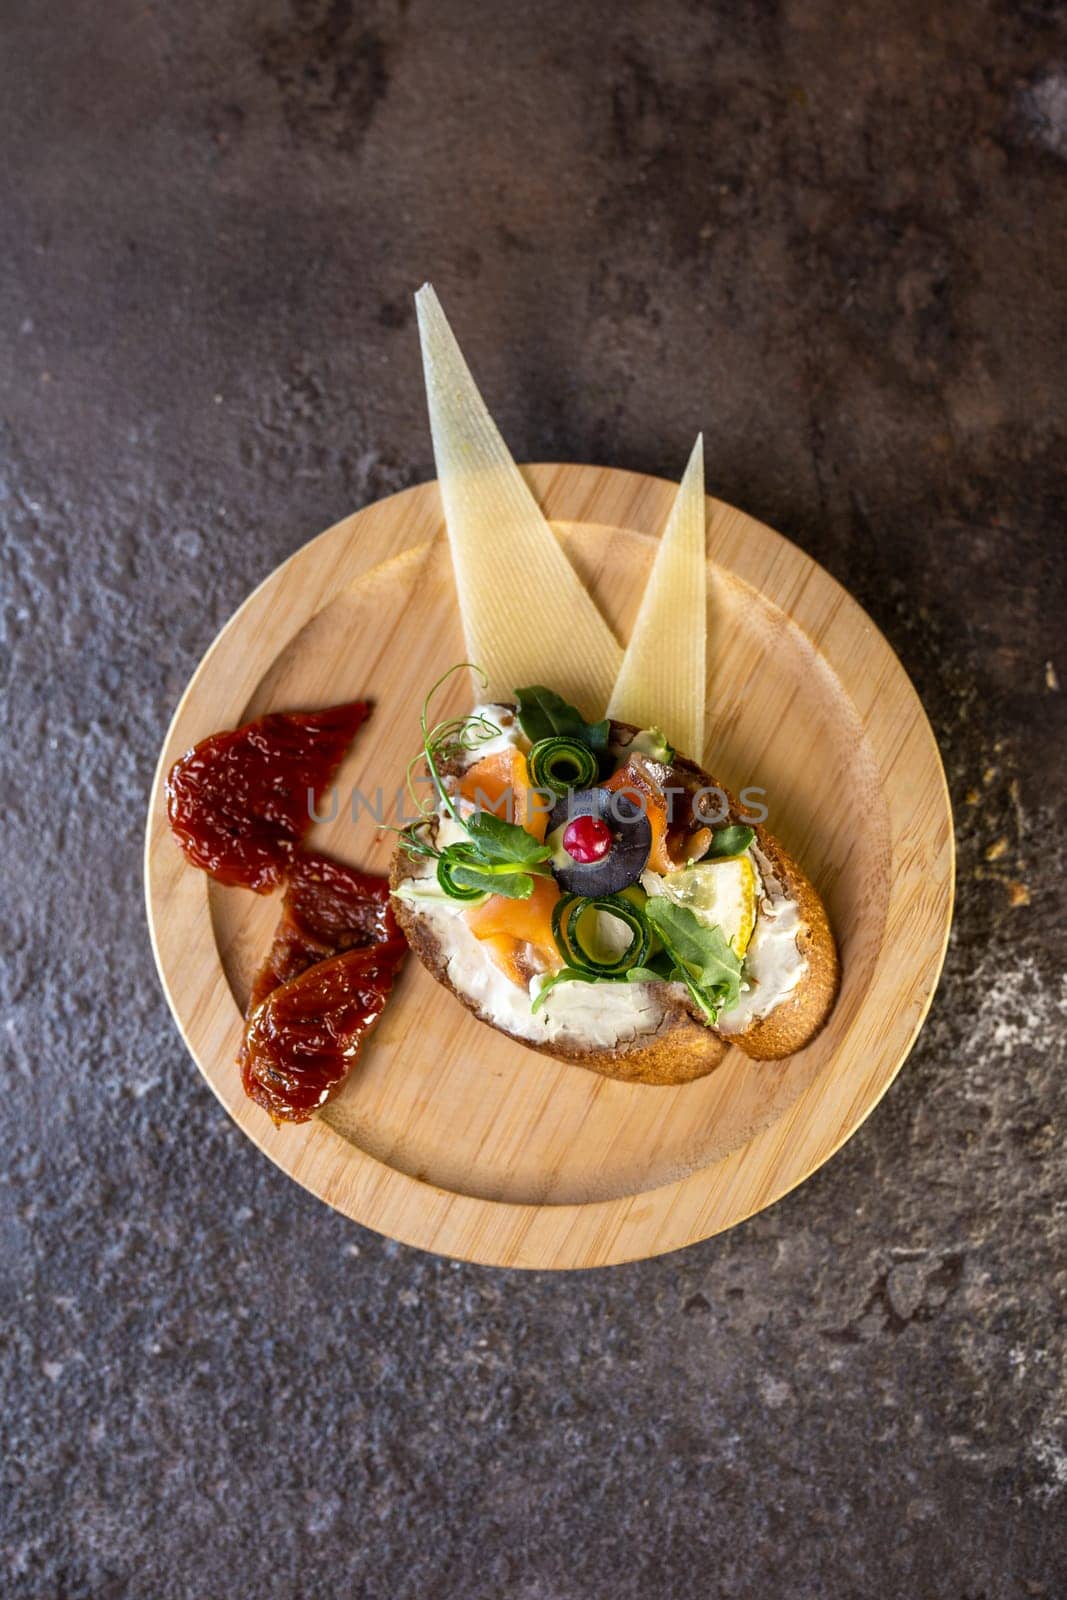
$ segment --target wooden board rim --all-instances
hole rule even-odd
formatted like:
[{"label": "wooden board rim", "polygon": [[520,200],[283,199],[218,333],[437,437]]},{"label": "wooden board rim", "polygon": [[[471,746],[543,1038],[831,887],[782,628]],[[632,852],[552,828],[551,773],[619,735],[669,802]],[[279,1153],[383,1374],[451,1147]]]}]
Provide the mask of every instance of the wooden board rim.
[{"label": "wooden board rim", "polygon": [[[530,1268],[574,1269],[623,1262],[677,1249],[734,1225],[785,1196],[834,1154],[873,1110],[902,1066],[929,1011],[947,947],[955,888],[955,851],[948,789],[936,741],[914,688],[881,631],[839,583],[787,539],[736,509],[709,498],[709,513],[739,520],[729,569],[745,580],[746,546],[756,537],[775,553],[769,571],[783,570],[780,595],[765,590],[794,618],[805,590],[812,582],[831,590],[872,649],[888,658],[908,716],[907,732],[944,822],[936,895],[927,906],[926,948],[919,1000],[863,1092],[828,1138],[818,1125],[818,1112],[831,1075],[824,1072],[785,1115],[722,1160],[671,1184],[622,1198],[573,1203],[521,1204],[451,1192],[383,1164],[320,1122],[277,1130],[243,1097],[231,1067],[202,1060],[203,1031],[175,986],[174,929],[168,929],[166,881],[172,876],[174,847],[166,828],[162,797],[166,772],[176,753],[211,729],[185,733],[186,714],[227,639],[256,616],[281,585],[300,580],[333,541],[355,547],[359,522],[373,516],[441,518],[436,482],[431,480],[353,513],[293,553],[248,596],[210,645],[174,712],[153,781],[145,853],[146,903],[151,940],[164,991],[183,1038],[212,1089],[244,1131],[275,1164],[337,1210],[376,1231],[417,1247],[476,1262]],[[657,537],[677,485],[648,475],[591,466],[541,464],[524,467],[546,512],[555,522],[619,526]],[[212,1004],[235,1007],[216,953]],[[626,522],[614,521],[612,506],[626,504]],[[315,596],[305,596],[307,617],[315,613]],[[206,888],[201,887],[202,916],[207,911]],[[324,583],[319,599],[325,604],[330,585]],[[330,581],[343,577],[330,565]]]}]

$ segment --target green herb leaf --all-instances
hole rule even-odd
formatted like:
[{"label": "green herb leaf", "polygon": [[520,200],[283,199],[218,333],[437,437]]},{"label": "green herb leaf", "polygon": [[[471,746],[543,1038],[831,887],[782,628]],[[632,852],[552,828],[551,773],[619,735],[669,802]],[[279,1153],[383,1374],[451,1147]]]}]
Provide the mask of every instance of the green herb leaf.
[{"label": "green herb leaf", "polygon": [[476,843],[469,841],[454,843],[445,849],[438,862],[437,881],[446,894],[461,900],[473,900],[477,895],[498,894],[506,898],[529,899],[533,889],[533,875],[543,870],[537,863],[524,871],[522,865],[510,860],[493,863],[485,859]]},{"label": "green herb leaf", "polygon": [[741,960],[733,951],[719,927],[705,927],[689,908],[678,905],[662,896],[651,896],[645,908],[646,919],[675,965],[676,975],[686,984],[709,1024],[716,1021],[720,1011],[736,1005],[740,995]]},{"label": "green herb leaf", "polygon": [[[420,720],[423,753],[408,766],[408,786],[421,818],[404,832],[405,843],[411,853],[433,858],[438,862],[437,882],[440,890],[454,899],[473,902],[480,895],[495,894],[520,900],[531,896],[534,876],[547,875],[551,869],[544,865],[552,851],[521,827],[483,812],[467,818],[461,816],[438,767],[474,751],[501,730],[488,718],[480,715],[449,719],[429,727],[429,705],[439,688],[456,672],[468,667],[486,684],[485,674],[471,663],[459,663],[435,682],[424,700]],[[412,773],[420,758],[424,760],[435,789],[439,805],[464,832],[467,838],[440,852],[422,832],[433,820],[433,811],[415,794]]]},{"label": "green herb leaf", "polygon": [[551,990],[560,983],[577,981],[582,982],[593,982],[598,980],[588,978],[587,974],[568,968],[564,968],[548,979],[542,986],[531,1007],[531,1012],[536,1015]]},{"label": "green herb leaf", "polygon": [[[442,887],[437,877],[425,877],[415,880],[409,880],[390,892],[392,897],[415,906],[424,906],[441,905],[451,899],[466,898]],[[483,903],[489,897],[487,892],[470,898],[466,903],[472,909]]]},{"label": "green herb leaf", "polygon": [[[675,965],[669,954],[661,947],[658,939],[654,938],[655,950],[640,967],[636,967],[626,976],[633,981],[672,981],[675,974]],[[640,977],[632,977],[632,973],[641,973]]]},{"label": "green herb leaf", "polygon": [[439,859],[440,851],[427,839],[423,837],[420,830],[425,824],[417,823],[402,829],[390,830],[398,832],[404,848],[408,854],[431,859]]},{"label": "green herb leaf", "polygon": [[588,972],[566,967],[545,981],[531,1008],[535,1014],[540,1008],[543,999],[555,985],[564,982],[607,983],[630,982],[661,982],[670,980],[672,973],[669,961],[663,961],[661,970],[643,966],[635,966],[623,974],[597,977]]},{"label": "green herb leaf", "polygon": [[438,859],[436,876],[438,885],[442,892],[452,898],[471,903],[490,892],[480,881],[473,885],[456,879],[456,872],[467,867],[473,868],[480,878],[481,861],[475,846],[458,843],[443,851]]},{"label": "green herb leaf", "polygon": [[645,754],[656,761],[669,766],[674,761],[676,752],[660,729],[654,726],[639,731],[628,747],[628,752]]},{"label": "green herb leaf", "polygon": [[506,864],[526,866],[537,864],[547,860],[551,854],[551,850],[517,824],[510,823],[489,812],[478,812],[465,820],[466,830],[483,860],[489,865]]},{"label": "green herb leaf", "polygon": [[660,978],[669,981],[674,980],[677,975],[677,970],[674,960],[653,931],[653,941],[654,953],[647,964],[654,970],[658,971]]},{"label": "green herb leaf", "polygon": [[[437,724],[431,731],[428,721],[430,702],[444,683],[457,672],[467,667],[480,678],[484,687],[488,682],[485,673],[472,663],[462,662],[448,669],[431,687],[424,699],[420,719],[424,759],[441,804],[457,824],[463,826],[462,821],[444,784],[437,766],[437,756],[454,748],[457,738],[461,739],[460,730],[468,723],[476,722],[480,719],[453,719],[449,722]],[[412,781],[412,769],[418,758],[409,764],[407,784],[417,808],[428,821],[430,813],[415,794]]]},{"label": "green herb leaf", "polygon": [[755,835],[754,829],[749,826],[741,824],[733,824],[714,831],[709,849],[701,859],[706,860],[738,856],[744,854],[753,842]]},{"label": "green herb leaf", "polygon": [[607,718],[592,724],[587,723],[578,710],[553,691],[540,684],[514,690],[518,708],[518,717],[521,728],[533,744],[553,736],[564,736],[577,738],[599,754],[606,750],[611,724]]},{"label": "green herb leaf", "polygon": [[494,868],[483,867],[473,864],[447,862],[447,879],[458,890],[463,892],[463,899],[475,892],[486,893],[514,899],[528,899],[533,892],[534,878],[528,873],[510,869],[505,866]]}]

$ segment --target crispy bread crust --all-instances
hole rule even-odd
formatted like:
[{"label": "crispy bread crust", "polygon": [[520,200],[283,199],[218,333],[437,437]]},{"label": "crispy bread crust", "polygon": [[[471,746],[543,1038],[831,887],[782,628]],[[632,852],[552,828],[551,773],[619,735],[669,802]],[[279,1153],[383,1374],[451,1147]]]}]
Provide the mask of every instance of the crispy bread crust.
[{"label": "crispy bread crust", "polygon": [[779,1059],[795,1053],[812,1041],[828,1019],[840,987],[840,966],[836,945],[821,898],[805,874],[773,836],[757,826],[756,843],[773,868],[776,877],[789,896],[796,901],[807,930],[797,936],[797,950],[807,958],[808,969],[795,990],[763,1019],[756,1021],[742,1033],[729,1035],[729,1040],[754,1059]]}]

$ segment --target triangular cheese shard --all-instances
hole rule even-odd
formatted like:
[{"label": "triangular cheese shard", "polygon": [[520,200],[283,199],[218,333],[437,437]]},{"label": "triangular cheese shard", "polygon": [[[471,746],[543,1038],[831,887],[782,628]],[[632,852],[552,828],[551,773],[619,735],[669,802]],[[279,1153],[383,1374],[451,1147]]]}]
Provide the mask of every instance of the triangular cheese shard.
[{"label": "triangular cheese shard", "polygon": [[426,284],[415,295],[436,467],[443,503],[469,660],[488,673],[488,689],[477,684],[478,699],[511,699],[516,688],[546,683],[592,719],[603,715],[623,654],[531,493],[486,408],[432,287]]},{"label": "triangular cheese shard", "polygon": [[698,435],[660,543],[608,708],[609,716],[642,727],[657,726],[680,751],[699,762],[703,756],[705,719],[707,583],[703,443]]}]

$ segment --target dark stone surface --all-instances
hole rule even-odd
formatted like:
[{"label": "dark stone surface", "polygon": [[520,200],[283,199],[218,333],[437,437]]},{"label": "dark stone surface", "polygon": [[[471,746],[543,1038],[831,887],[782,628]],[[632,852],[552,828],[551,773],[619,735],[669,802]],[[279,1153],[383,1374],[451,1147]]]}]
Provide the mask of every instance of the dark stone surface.
[{"label": "dark stone surface", "polygon": [[[4,1593],[21,1597],[444,1597],[573,1600],[654,1596],[1054,1597],[1067,1590],[1063,1407],[1063,751],[1064,327],[1067,322],[1067,23],[1055,0],[922,4],[446,3],[427,0],[7,1],[1,19],[5,868],[2,989],[6,1138],[3,1187]],[[363,1233],[299,1191],[233,1130],[185,1057],[155,981],[139,898],[143,810],[156,751],[182,684],[228,613],[281,558],[348,510],[432,472],[409,294],[433,277],[519,458],[603,461],[677,475],[698,425],[707,429],[712,486],[796,538],[855,592],[901,652],[940,736],[959,820],[960,910],[941,993],[908,1069],[849,1147],[800,1191],[730,1235],[660,1261],[576,1276],[512,1275],[435,1260]]]}]

